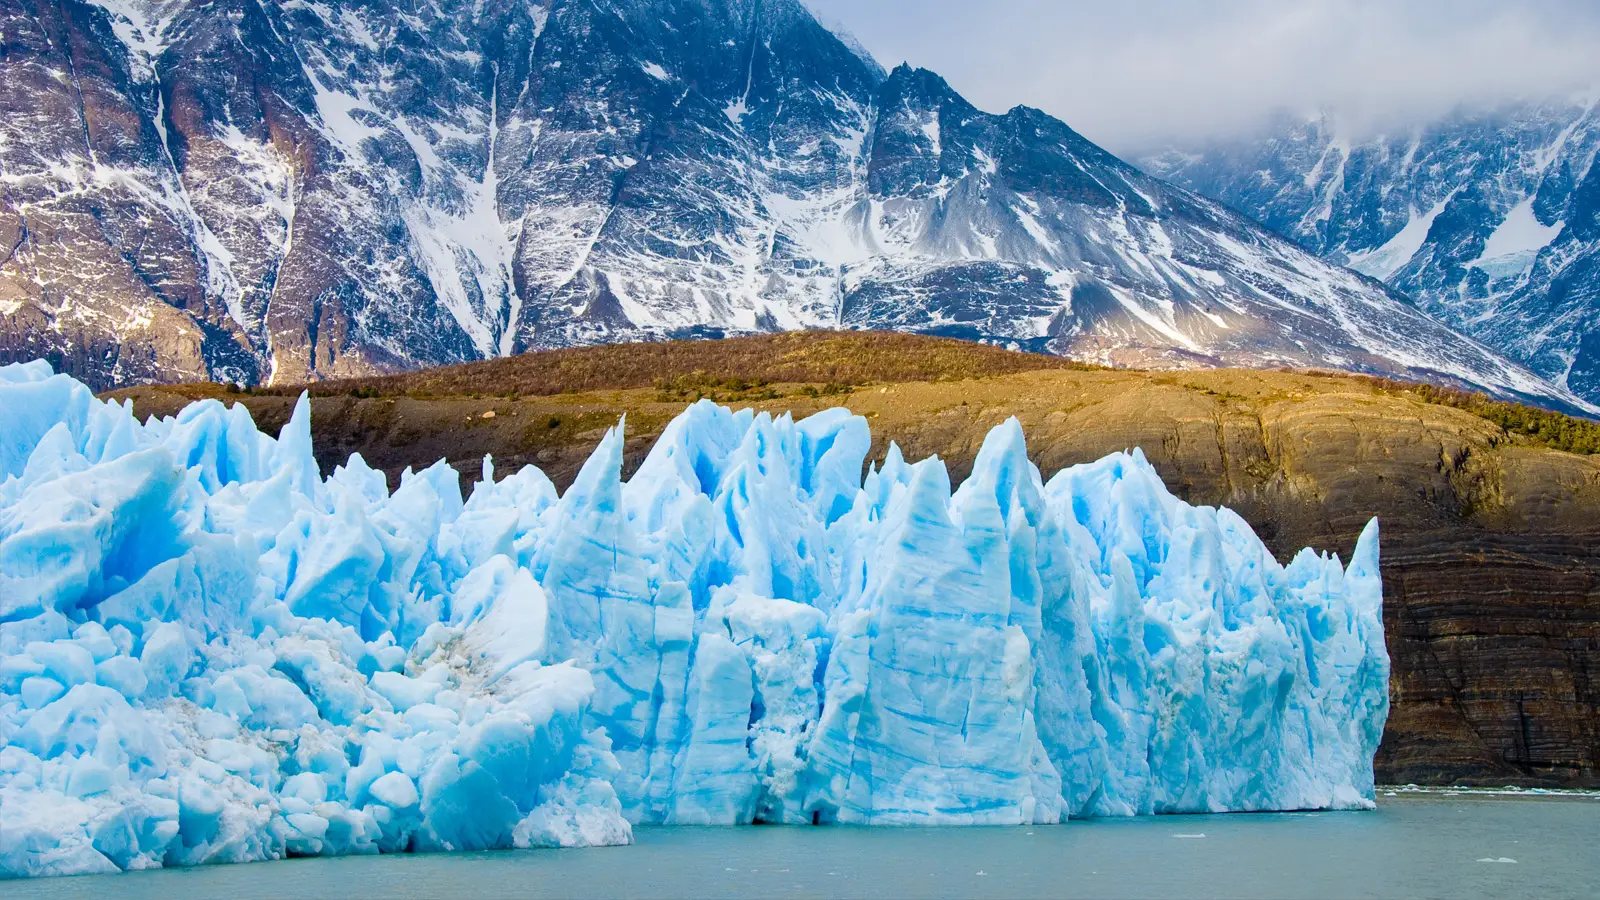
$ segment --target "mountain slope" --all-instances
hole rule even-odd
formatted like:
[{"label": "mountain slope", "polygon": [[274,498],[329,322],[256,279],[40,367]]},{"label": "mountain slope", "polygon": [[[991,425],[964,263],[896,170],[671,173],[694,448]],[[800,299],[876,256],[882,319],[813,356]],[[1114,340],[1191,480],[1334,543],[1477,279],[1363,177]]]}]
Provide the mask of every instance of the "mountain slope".
[{"label": "mountain slope", "polygon": [[1330,261],[1353,266],[1414,297],[1424,309],[1592,401],[1600,400],[1600,232],[1600,170],[1592,165],[1600,145],[1600,113],[1594,96],[1463,113],[1401,133],[1357,139],[1327,114],[1308,120],[1283,115],[1261,134],[1241,140],[1155,155],[1141,161],[1146,169],[1244,211]]},{"label": "mountain slope", "polygon": [[379,372],[603,341],[828,327],[891,328],[1002,341],[1094,361],[1146,365],[1322,366],[1442,380],[1573,409],[1575,399],[1444,328],[1374,282],[1335,267],[1217,205],[1140,173],[1035,109],[982,114],[930,72],[903,67],[887,74],[790,0],[607,0],[261,3],[256,0],[24,0],[0,12],[0,345],[8,358],[46,356],[99,386],[202,377],[273,383]]}]

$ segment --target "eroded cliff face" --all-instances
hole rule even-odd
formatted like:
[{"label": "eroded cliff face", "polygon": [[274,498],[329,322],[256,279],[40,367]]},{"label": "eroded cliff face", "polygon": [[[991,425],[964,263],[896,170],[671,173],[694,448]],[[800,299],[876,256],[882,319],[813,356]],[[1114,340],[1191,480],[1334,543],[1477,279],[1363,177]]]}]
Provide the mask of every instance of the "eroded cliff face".
[{"label": "eroded cliff face", "polygon": [[[964,477],[987,429],[1014,414],[1027,429],[1031,456],[1045,474],[1119,450],[1140,446],[1174,491],[1192,503],[1229,505],[1243,514],[1281,558],[1306,545],[1349,555],[1362,525],[1374,514],[1382,520],[1386,631],[1394,664],[1392,717],[1376,763],[1380,782],[1600,785],[1600,459],[1534,448],[1469,413],[1375,390],[1371,383],[1349,378],[1272,372],[1151,373],[1054,371],[951,382],[876,384],[818,398],[788,384],[719,399],[799,416],[840,404],[870,418],[879,455],[894,440],[910,459],[937,453],[950,463],[953,478]],[[564,486],[610,423],[627,413],[629,462],[635,464],[684,400],[655,389],[520,398],[321,397],[314,400],[313,421],[321,461],[328,470],[354,450],[395,479],[401,469],[448,457],[468,478],[477,477],[484,453],[493,453],[498,474],[534,462]],[[136,409],[165,415],[205,388],[136,389]],[[292,398],[250,395],[243,400],[266,427],[286,420]]]}]

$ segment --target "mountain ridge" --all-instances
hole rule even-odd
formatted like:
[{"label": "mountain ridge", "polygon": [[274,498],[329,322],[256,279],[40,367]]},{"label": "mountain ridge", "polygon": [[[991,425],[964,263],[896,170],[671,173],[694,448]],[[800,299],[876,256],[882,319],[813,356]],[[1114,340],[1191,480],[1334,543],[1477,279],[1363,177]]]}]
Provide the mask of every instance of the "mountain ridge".
[{"label": "mountain ridge", "polygon": [[561,0],[532,4],[432,0],[407,11],[385,0],[347,4],[106,0],[57,4],[29,0],[0,15],[0,110],[23,110],[0,127],[0,352],[13,359],[43,356],[99,387],[160,380],[214,379],[267,384],[385,372],[585,343],[819,328],[891,328],[1001,342],[1110,365],[1318,366],[1443,381],[1567,409],[1589,409],[1574,397],[1434,322],[1376,283],[1329,265],[1229,210],[1141,173],[1046,114],[1020,106],[1000,115],[977,111],[936,74],[905,65],[887,73],[790,0]]},{"label": "mountain ridge", "polygon": [[1331,110],[1308,116],[1281,114],[1256,134],[1148,155],[1140,160],[1142,167],[1245,212],[1332,262],[1354,266],[1412,297],[1424,310],[1593,402],[1600,396],[1600,340],[1594,325],[1600,294],[1600,169],[1593,164],[1600,147],[1600,90],[1562,97],[1461,110],[1433,121],[1377,134],[1352,133]]}]

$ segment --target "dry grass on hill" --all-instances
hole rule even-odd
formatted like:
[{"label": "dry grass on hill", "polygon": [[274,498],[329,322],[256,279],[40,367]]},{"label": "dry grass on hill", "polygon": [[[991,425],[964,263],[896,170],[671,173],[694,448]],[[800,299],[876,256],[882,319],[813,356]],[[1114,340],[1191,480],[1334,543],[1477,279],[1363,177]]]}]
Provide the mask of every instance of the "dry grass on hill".
[{"label": "dry grass on hill", "polygon": [[[1148,391],[1156,385],[1184,382],[1189,389],[1219,400],[1241,400],[1268,388],[1264,372],[1232,378],[1225,372],[1149,372],[1105,369],[1047,355],[1018,352],[968,341],[889,332],[793,332],[718,340],[637,343],[556,350],[395,375],[242,391],[206,383],[130,389],[118,394],[140,395],[143,408],[164,412],[170,403],[233,395],[287,398],[308,390],[316,398],[408,398],[415,401],[576,397],[604,392],[648,392],[631,400],[675,405],[705,398],[728,404],[845,402],[867,385],[967,383],[957,393],[967,392],[978,382],[1035,372],[1110,377],[1103,391]],[[1285,372],[1337,388],[1463,410],[1492,423],[1529,444],[1579,454],[1600,454],[1600,423],[1450,388],[1329,372]],[[157,395],[167,399],[150,406]]]},{"label": "dry grass on hill", "polygon": [[1416,384],[1384,378],[1370,378],[1380,392],[1415,398],[1428,403],[1461,409],[1496,424],[1507,431],[1530,439],[1535,444],[1560,451],[1590,455],[1600,454],[1600,423],[1517,403],[1496,400],[1484,394],[1426,384]]},{"label": "dry grass on hill", "polygon": [[[888,332],[795,332],[711,341],[680,341],[624,344],[548,351],[390,376],[322,382],[308,386],[314,396],[386,396],[402,394],[414,397],[548,395],[651,387],[692,396],[699,387],[706,396],[717,390],[740,392],[772,384],[851,385],[961,380],[1031,371],[1093,368],[1073,361],[958,340]],[[300,386],[256,391],[274,394],[299,394]]]}]

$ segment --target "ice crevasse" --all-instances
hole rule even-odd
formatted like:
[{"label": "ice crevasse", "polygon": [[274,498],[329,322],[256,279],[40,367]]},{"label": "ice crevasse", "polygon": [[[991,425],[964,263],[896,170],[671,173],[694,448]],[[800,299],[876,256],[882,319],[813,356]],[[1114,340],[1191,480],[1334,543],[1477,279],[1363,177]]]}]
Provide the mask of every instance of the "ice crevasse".
[{"label": "ice crevasse", "polygon": [[1389,708],[1376,522],[1363,533],[1350,564],[1306,550],[1282,567],[1237,514],[1175,499],[1137,450],[1040,478],[1015,419],[989,433],[968,479],[955,491],[939,459],[907,463],[895,447],[870,467],[868,423],[840,409],[796,421],[698,402],[670,424],[631,479],[622,480],[622,427],[607,434],[564,495],[533,466],[497,480],[490,459],[468,498],[447,464],[405,474],[395,491],[357,455],[324,479],[313,456],[306,399],[276,439],[260,432],[243,406],[202,400],[172,418],[146,420],[39,362],[0,369],[0,876],[87,873],[300,855],[627,843],[634,823],[1016,824],[1153,813],[1371,807],[1373,758]]}]

